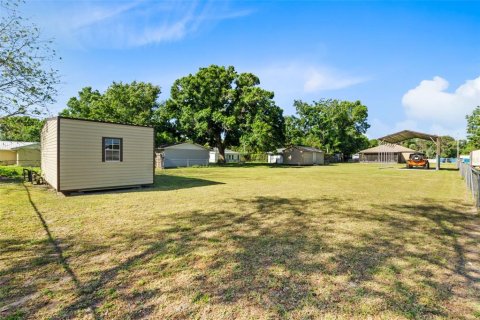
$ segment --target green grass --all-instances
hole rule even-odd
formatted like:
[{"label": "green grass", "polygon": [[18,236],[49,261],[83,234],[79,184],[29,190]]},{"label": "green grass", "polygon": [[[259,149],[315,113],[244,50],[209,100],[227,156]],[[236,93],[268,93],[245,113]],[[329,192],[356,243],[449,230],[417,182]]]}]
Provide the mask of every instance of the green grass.
[{"label": "green grass", "polygon": [[345,164],[317,167],[272,167],[256,165],[179,169],[158,171],[155,188],[64,197],[42,187],[11,183],[0,184],[0,319],[140,319],[198,319],[366,319],[477,319],[479,314],[480,218],[458,172],[451,170],[404,170],[376,165]]},{"label": "green grass", "polygon": [[[23,177],[23,168],[25,167],[15,166],[0,166],[0,182],[2,179],[7,180],[21,180]],[[35,167],[29,167],[27,168],[32,169],[37,172],[40,172],[40,169]]]}]

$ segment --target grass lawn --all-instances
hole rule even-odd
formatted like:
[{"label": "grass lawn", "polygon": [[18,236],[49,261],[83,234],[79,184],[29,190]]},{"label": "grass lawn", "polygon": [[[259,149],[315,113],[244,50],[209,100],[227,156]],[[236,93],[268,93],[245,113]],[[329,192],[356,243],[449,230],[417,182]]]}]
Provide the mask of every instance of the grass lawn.
[{"label": "grass lawn", "polygon": [[260,166],[193,168],[158,171],[155,188],[67,197],[59,196],[43,188],[14,182],[0,183],[0,319],[138,319],[142,318],[165,319],[353,319],[429,319],[433,318],[480,319],[480,218],[457,170],[402,170],[392,167],[380,169],[378,165],[345,164],[317,167],[274,167]]}]

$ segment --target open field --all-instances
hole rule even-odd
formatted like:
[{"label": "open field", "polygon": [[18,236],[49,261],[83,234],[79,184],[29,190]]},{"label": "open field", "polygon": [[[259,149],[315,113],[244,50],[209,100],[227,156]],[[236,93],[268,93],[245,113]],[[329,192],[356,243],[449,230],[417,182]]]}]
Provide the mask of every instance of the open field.
[{"label": "open field", "polygon": [[42,187],[25,186],[19,183],[0,183],[0,316],[9,319],[141,319],[277,319],[350,319],[354,318],[407,319],[440,318],[475,319],[480,317],[480,219],[457,171],[443,170],[439,172],[390,168],[379,169],[379,165],[344,164],[320,167],[274,168],[263,166],[194,168],[159,171],[155,188],[67,197],[58,196]]}]

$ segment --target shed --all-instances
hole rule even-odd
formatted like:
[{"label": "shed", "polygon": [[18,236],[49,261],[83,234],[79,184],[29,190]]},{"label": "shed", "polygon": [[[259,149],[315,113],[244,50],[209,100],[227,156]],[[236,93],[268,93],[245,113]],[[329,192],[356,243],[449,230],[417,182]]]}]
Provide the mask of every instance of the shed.
[{"label": "shed", "polygon": [[325,164],[324,160],[325,156],[323,151],[312,147],[300,146],[290,146],[283,151],[283,164],[298,165],[306,165]]},{"label": "shed", "polygon": [[286,148],[280,148],[273,152],[267,152],[267,163],[274,164],[282,164],[283,162],[283,153],[285,149]]},{"label": "shed", "polygon": [[154,184],[154,130],[150,127],[132,125],[63,117],[54,117],[46,120],[41,132],[41,164],[42,174],[46,182],[58,191],[66,193],[76,191],[110,189]]},{"label": "shed", "polygon": [[200,145],[192,143],[178,143],[176,144],[164,145],[156,150],[156,166],[163,168],[186,167],[196,165],[200,165],[204,166],[208,165],[209,159],[209,150],[206,148]]},{"label": "shed", "polygon": [[396,144],[383,144],[378,146],[363,150],[359,152],[359,161],[364,163],[373,162],[373,163],[378,162],[404,163],[415,150]]},{"label": "shed", "polygon": [[[240,162],[241,158],[241,154],[238,152],[229,149],[225,149],[225,162],[228,163],[236,163]],[[218,148],[213,148],[210,152],[209,162],[212,163],[217,163],[219,159],[219,153]]]},{"label": "shed", "polygon": [[7,141],[0,141],[0,165],[7,165],[30,166],[40,166],[40,143],[36,142],[29,142]]}]

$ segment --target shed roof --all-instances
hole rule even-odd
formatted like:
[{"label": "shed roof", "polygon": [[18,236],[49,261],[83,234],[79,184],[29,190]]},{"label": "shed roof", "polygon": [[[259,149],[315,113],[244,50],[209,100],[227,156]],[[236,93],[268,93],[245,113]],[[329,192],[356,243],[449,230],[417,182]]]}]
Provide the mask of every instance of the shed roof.
[{"label": "shed roof", "polygon": [[[229,149],[225,149],[225,154],[240,154],[240,152],[234,151]],[[210,152],[218,153],[216,152],[218,152],[218,148],[214,147],[216,148],[213,148]]]},{"label": "shed roof", "polygon": [[302,151],[313,152],[318,152],[323,153],[323,151],[319,149],[313,147],[301,146],[297,146],[295,145],[285,149],[287,149],[294,148]]},{"label": "shed roof", "polygon": [[396,144],[385,144],[363,150],[358,153],[386,153],[384,152],[391,153],[412,152],[416,152],[415,150]]},{"label": "shed roof", "polygon": [[439,136],[435,135],[408,130],[404,130],[399,132],[395,133],[379,138],[378,140],[384,141],[388,143],[397,143],[406,140],[414,138],[418,138],[426,140],[432,140],[436,141],[436,140]]},{"label": "shed roof", "polygon": [[39,143],[38,142],[34,142],[6,141],[0,141],[0,150],[15,150],[26,147],[39,147]]},{"label": "shed roof", "polygon": [[195,147],[196,149],[200,149],[209,150],[206,148],[198,144],[187,142],[178,142],[180,143],[166,144],[162,145],[156,150],[169,149],[181,149],[182,146],[186,146]]}]

